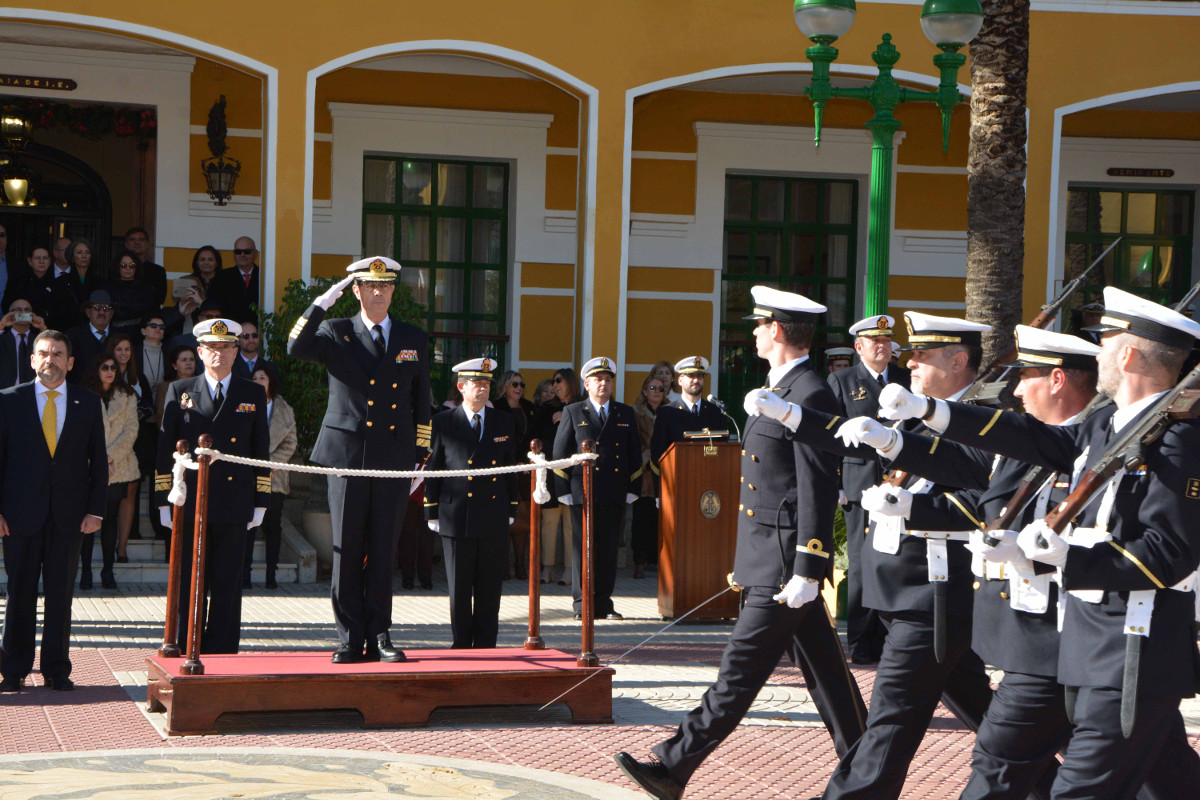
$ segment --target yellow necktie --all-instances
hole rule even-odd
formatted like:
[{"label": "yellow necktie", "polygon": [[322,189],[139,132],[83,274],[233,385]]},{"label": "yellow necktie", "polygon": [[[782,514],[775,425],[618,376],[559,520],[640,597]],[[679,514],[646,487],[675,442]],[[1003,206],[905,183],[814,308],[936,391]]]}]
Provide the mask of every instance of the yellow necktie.
[{"label": "yellow necktie", "polygon": [[55,399],[60,393],[53,390],[45,391],[46,401],[42,419],[42,427],[49,451],[52,457],[55,453],[57,441],[57,411]]}]

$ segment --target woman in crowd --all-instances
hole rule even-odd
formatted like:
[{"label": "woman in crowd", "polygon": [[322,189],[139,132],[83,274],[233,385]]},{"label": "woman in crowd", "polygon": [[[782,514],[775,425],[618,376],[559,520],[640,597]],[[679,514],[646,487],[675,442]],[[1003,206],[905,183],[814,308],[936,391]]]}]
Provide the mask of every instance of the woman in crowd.
[{"label": "woman in crowd", "polygon": [[535,407],[536,414],[542,405],[555,399],[556,395],[554,389],[554,384],[552,379],[545,379],[539,383],[533,395],[533,403]]},{"label": "woman in crowd", "polygon": [[[565,586],[569,584],[573,550],[572,527],[569,509],[560,505],[552,493],[548,503],[542,506],[542,569],[541,582],[550,583],[552,568],[556,561],[557,540],[561,524],[563,543],[563,569],[557,584]],[[566,367],[556,370],[553,380],[555,399],[542,405],[535,420],[536,436],[543,442],[543,452],[549,457],[565,405],[580,400],[580,383],[573,369]]]},{"label": "woman in crowd", "polygon": [[132,339],[140,334],[141,322],[144,316],[157,310],[158,306],[154,288],[142,278],[140,261],[137,255],[126,249],[118,256],[111,271],[111,276],[106,287],[112,298],[114,307],[111,331],[129,334]]},{"label": "woman in crowd", "polygon": [[174,307],[163,307],[164,321],[167,326],[167,335],[164,341],[169,341],[172,336],[181,333],[188,333],[198,321],[197,314],[200,306],[207,296],[208,287],[212,279],[222,268],[222,259],[220,253],[212,245],[205,245],[195,250],[192,260],[192,272],[184,278],[189,284],[183,294],[178,297]]},{"label": "woman in crowd", "polygon": [[[139,421],[152,418],[151,390],[139,371],[137,362],[134,358],[133,339],[127,333],[114,333],[107,339],[106,350],[114,359],[117,365],[116,380],[128,388],[135,396]],[[130,537],[137,505],[137,498],[140,482],[135,480],[127,488],[127,499],[121,503],[119,513],[119,537],[117,547],[117,560],[121,563],[127,562],[127,542]]]},{"label": "woman in crowd", "polygon": [[[138,429],[136,397],[130,388],[117,377],[117,360],[110,352],[104,352],[96,356],[85,373],[82,382],[83,386],[99,394],[103,402],[109,477],[108,499],[101,530],[102,566],[101,579],[104,589],[117,588],[113,568],[118,532],[120,510],[128,494],[128,485],[136,486],[139,475],[133,449]],[[94,545],[94,535],[85,535],[82,540],[80,589],[92,588],[91,562]]]},{"label": "woman in crowd", "polygon": [[646,565],[656,565],[658,550],[658,513],[656,501],[657,490],[650,464],[651,442],[657,411],[664,403],[667,384],[655,371],[644,380],[634,407],[642,449],[641,467],[642,473],[637,488],[638,498],[632,505],[631,547],[635,578],[644,578]]},{"label": "woman in crowd", "polygon": [[[27,258],[29,270],[18,271],[10,259],[9,263],[9,278],[3,301],[3,308],[7,310],[16,299],[25,299],[29,301],[35,314],[45,319],[50,298],[52,272],[50,267],[53,263],[50,248],[39,246],[33,248]],[[51,320],[47,319],[48,327]]]},{"label": "woman in crowd", "polygon": [[[534,405],[524,397],[526,385],[521,373],[510,370],[504,373],[496,388],[494,404],[498,410],[507,411],[513,416],[514,424],[516,457],[519,462],[525,462],[535,430]],[[514,573],[518,580],[528,580],[531,487],[528,474],[520,474],[518,482],[518,504],[515,516],[515,522],[510,528],[514,557]]]},{"label": "woman in crowd", "polygon": [[71,242],[66,251],[66,256],[68,263],[73,270],[82,288],[79,304],[81,306],[84,299],[90,296],[93,291],[105,288],[106,278],[103,268],[95,257],[94,248],[89,240],[80,238]]},{"label": "woman in crowd", "polygon": [[[263,387],[267,396],[267,413],[269,426],[269,461],[287,463],[295,452],[298,440],[294,411],[278,393],[278,379],[274,371],[259,367],[252,374],[252,380]],[[266,589],[278,589],[276,577],[282,534],[281,520],[284,500],[289,492],[289,473],[284,470],[271,470],[271,499],[260,530],[265,541],[266,559]],[[252,532],[247,538],[244,579],[244,584],[249,586],[254,537]]]},{"label": "woman in crowd", "polygon": [[651,371],[651,375],[659,378],[665,383],[666,389],[664,401],[669,404],[674,402],[680,399],[681,395],[675,388],[675,382],[676,376],[673,363],[665,360],[656,363]]},{"label": "woman in crowd", "polygon": [[155,393],[155,419],[157,424],[161,425],[166,393],[171,382],[196,376],[197,358],[196,350],[188,346],[180,346],[172,349],[168,355],[168,362],[170,366],[170,372],[167,378],[160,384]]}]

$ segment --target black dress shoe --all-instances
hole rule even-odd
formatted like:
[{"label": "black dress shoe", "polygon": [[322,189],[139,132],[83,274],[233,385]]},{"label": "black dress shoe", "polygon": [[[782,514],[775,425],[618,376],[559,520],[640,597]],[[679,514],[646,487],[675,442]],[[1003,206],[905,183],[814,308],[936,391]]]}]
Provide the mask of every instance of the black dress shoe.
[{"label": "black dress shoe", "polygon": [[275,577],[267,577],[265,584],[265,588],[271,590],[278,589],[278,584]]},{"label": "black dress shoe", "polygon": [[403,651],[393,646],[388,633],[378,634],[375,642],[369,642],[367,646],[365,660],[372,661],[380,661],[386,663],[398,663],[408,661]]},{"label": "black dress shoe", "polygon": [[639,762],[626,752],[620,752],[613,757],[621,770],[636,784],[657,800],[677,800],[683,796],[684,787],[670,773],[665,765],[658,761]]},{"label": "black dress shoe", "polygon": [[619,613],[614,611],[606,615],[604,619],[611,621],[620,621],[624,620],[624,616]]},{"label": "black dress shoe", "polygon": [[574,616],[574,620],[578,621],[582,621],[583,617],[581,613],[575,613]]},{"label": "black dress shoe", "polygon": [[79,588],[82,590],[89,590],[93,588],[93,580],[90,571],[82,574],[79,583]]},{"label": "black dress shoe", "polygon": [[414,589],[414,581],[411,579],[402,579],[402,588],[405,590],[410,590]]},{"label": "black dress shoe", "polygon": [[420,585],[422,590],[432,590],[433,586],[432,581],[422,581]]},{"label": "black dress shoe", "polygon": [[22,686],[22,680],[16,678],[4,677],[0,682],[0,693],[20,693]]},{"label": "black dress shoe", "polygon": [[358,663],[364,660],[362,647],[348,644],[341,644],[334,650],[331,660],[332,663]]},{"label": "black dress shoe", "polygon": [[57,691],[70,691],[74,689],[75,685],[71,679],[65,677],[59,678],[44,677],[44,683],[47,688]]},{"label": "black dress shoe", "polygon": [[103,588],[108,589],[117,589],[117,583],[113,574],[110,572],[101,571],[101,580]]},{"label": "black dress shoe", "polygon": [[127,555],[117,555],[114,560],[118,563],[129,563],[129,559]]}]

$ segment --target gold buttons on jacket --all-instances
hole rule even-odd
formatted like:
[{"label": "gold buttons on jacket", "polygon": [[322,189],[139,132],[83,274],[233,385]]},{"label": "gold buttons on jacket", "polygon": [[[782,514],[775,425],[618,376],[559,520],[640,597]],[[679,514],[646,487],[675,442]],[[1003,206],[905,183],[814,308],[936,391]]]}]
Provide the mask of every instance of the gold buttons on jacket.
[{"label": "gold buttons on jacket", "polygon": [[468,492],[467,496],[469,497],[473,497],[473,493],[469,492]]},{"label": "gold buttons on jacket", "polygon": [[974,590],[978,590],[982,584],[978,581],[974,581],[976,582],[973,582],[972,587]]},{"label": "gold buttons on jacket", "polygon": [[374,401],[373,400],[369,400],[368,402],[368,406],[372,406],[374,405]]},{"label": "gold buttons on jacket", "polygon": [[744,510],[745,508],[744,504],[739,504],[739,510]]},{"label": "gold buttons on jacket", "polygon": [[389,425],[389,430],[395,430],[395,425],[391,425],[390,427]]},{"label": "gold buttons on jacket", "polygon": [[231,437],[230,440],[231,443],[236,443],[237,440],[236,437]]},{"label": "gold buttons on jacket", "polygon": [[394,411],[397,407],[397,404],[392,404],[391,407]]},{"label": "gold buttons on jacket", "polygon": [[746,510],[747,516],[752,517],[754,516],[754,512],[753,509]]},{"label": "gold buttons on jacket", "polygon": [[751,455],[751,461],[754,462],[758,462],[759,460],[757,456],[755,455]]},{"label": "gold buttons on jacket", "polygon": [[470,459],[469,458],[467,462],[468,466],[473,465],[473,460]]},{"label": "gold buttons on jacket", "polygon": [[233,481],[233,476],[228,476],[227,479],[227,481]]},{"label": "gold buttons on jacket", "polygon": [[752,485],[754,484],[749,484],[748,487],[750,491],[754,491],[755,489],[756,488]]},{"label": "gold buttons on jacket", "polygon": [[1008,595],[1007,593],[1002,591],[1000,594],[1001,599],[1008,599]]},{"label": "gold buttons on jacket", "polygon": [[393,383],[392,386],[393,390],[394,389],[398,388],[398,383]]},{"label": "gold buttons on jacket", "polygon": [[370,379],[369,384],[373,386],[376,382],[374,379]]},{"label": "gold buttons on jacket", "polygon": [[366,423],[367,428],[368,427],[372,427],[373,426],[373,422],[369,420]]},{"label": "gold buttons on jacket", "polygon": [[472,481],[473,480],[473,476],[468,476],[467,479],[468,481]]}]

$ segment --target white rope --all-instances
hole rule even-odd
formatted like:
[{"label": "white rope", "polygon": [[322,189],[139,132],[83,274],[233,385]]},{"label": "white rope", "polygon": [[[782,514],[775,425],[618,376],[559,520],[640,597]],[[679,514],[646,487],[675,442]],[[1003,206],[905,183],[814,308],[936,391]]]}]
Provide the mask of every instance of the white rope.
[{"label": "white rope", "polygon": [[536,487],[532,495],[534,501],[539,505],[546,505],[550,500],[550,493],[547,486],[548,469],[546,465],[548,464],[544,454],[538,454],[533,452],[529,452],[528,457],[534,464],[538,465],[536,476]]},{"label": "white rope", "polygon": [[232,463],[269,469],[351,477],[398,478],[439,478],[505,474],[548,469],[569,468],[597,458],[596,454],[578,453],[564,459],[473,470],[375,470],[303,465],[255,459],[223,453],[217,449],[196,447],[195,454],[210,456],[214,462],[223,460]]},{"label": "white rope", "polygon": [[200,465],[187,454],[180,454],[176,451],[173,455],[175,461],[172,471],[173,481],[171,490],[168,495],[168,502],[181,507],[186,503],[187,492],[184,474],[187,469],[197,470]]}]

